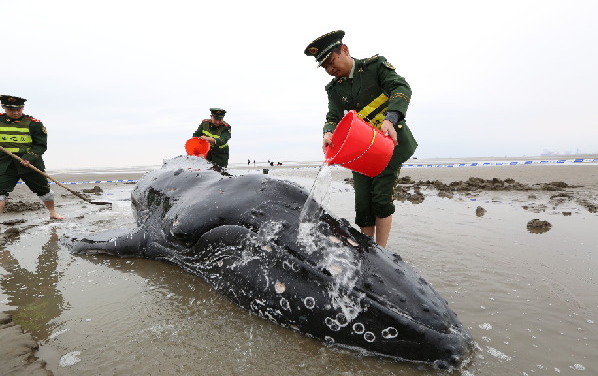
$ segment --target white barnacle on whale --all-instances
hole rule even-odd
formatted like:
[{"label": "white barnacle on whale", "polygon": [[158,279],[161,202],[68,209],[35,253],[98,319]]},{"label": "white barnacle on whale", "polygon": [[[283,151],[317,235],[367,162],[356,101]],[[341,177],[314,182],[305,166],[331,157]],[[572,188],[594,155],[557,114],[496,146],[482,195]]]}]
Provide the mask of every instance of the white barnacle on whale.
[{"label": "white barnacle on whale", "polygon": [[313,309],[315,306],[315,299],[312,297],[305,297],[303,301],[306,308],[311,309]]},{"label": "white barnacle on whale", "polygon": [[325,323],[329,328],[330,330],[334,331],[338,331],[341,329],[341,325],[338,322],[338,321],[330,317],[326,317],[324,321],[325,321]]},{"label": "white barnacle on whale", "polygon": [[370,332],[366,332],[365,334],[364,332],[364,339],[368,342],[374,342],[376,338],[374,334],[375,333]]},{"label": "white barnacle on whale", "polygon": [[284,282],[276,281],[275,285],[274,286],[275,290],[277,294],[281,294],[286,290],[286,286]]},{"label": "white barnacle on whale", "polygon": [[288,311],[289,309],[290,311],[290,306],[288,300],[285,298],[281,298],[280,300],[280,304],[283,309]]},{"label": "white barnacle on whale", "polygon": [[295,263],[294,262],[285,260],[282,264],[284,270],[291,270],[296,272],[300,270],[300,267]]},{"label": "white barnacle on whale", "polygon": [[394,338],[398,336],[398,332],[396,328],[392,327],[388,327],[382,331],[382,335],[384,339]]},{"label": "white barnacle on whale", "polygon": [[336,316],[336,320],[338,324],[342,327],[344,327],[348,325],[349,323],[349,321],[344,313],[338,313]]},{"label": "white barnacle on whale", "polygon": [[354,323],[352,329],[353,327],[353,332],[356,334],[362,334],[365,332],[365,328],[363,324],[356,322],[358,323]]},{"label": "white barnacle on whale", "polygon": [[334,236],[331,235],[327,238],[332,242],[338,244],[342,243],[341,242],[341,240]]}]

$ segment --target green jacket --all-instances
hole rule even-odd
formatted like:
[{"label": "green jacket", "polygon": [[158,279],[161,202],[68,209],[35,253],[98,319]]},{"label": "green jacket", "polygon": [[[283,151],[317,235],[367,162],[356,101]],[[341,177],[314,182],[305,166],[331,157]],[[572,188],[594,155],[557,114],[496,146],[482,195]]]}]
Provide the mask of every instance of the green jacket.
[{"label": "green jacket", "polygon": [[400,163],[404,162],[412,156],[418,144],[404,121],[411,96],[411,90],[405,79],[397,74],[394,67],[382,56],[376,55],[368,59],[354,59],[355,65],[352,78],[334,78],[326,87],[328,98],[328,111],[323,129],[324,132],[332,132],[347,111],[355,110],[369,123],[377,128],[381,126],[387,111],[396,111],[401,112],[403,119],[394,126],[398,134],[398,145],[394,152],[399,154]]},{"label": "green jacket", "polygon": [[216,125],[211,122],[211,119],[204,119],[193,134],[193,137],[206,136],[213,137],[215,140],[215,144],[211,146],[206,159],[223,167],[228,167],[229,151],[228,142],[231,137],[231,126],[227,122],[223,121],[223,125]]},{"label": "green jacket", "polygon": [[[41,170],[46,170],[42,156],[47,149],[47,132],[42,122],[28,115],[23,115],[23,117],[17,120],[12,119],[2,112],[0,115],[0,144],[5,148],[13,148],[18,147],[19,151],[12,152],[23,159],[27,160],[34,166]],[[13,160],[19,174],[32,172],[32,170],[23,166],[10,156],[0,151],[0,174],[4,174],[13,162]],[[28,134],[32,141],[19,144],[12,141],[15,135],[26,137],[27,133],[21,130],[28,128]],[[21,132],[16,132],[17,127]]]}]

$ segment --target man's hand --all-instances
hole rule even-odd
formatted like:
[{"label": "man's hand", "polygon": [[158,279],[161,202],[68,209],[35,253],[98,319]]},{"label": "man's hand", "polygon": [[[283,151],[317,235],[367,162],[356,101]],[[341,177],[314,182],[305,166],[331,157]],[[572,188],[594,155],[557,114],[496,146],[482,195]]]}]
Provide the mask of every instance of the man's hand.
[{"label": "man's hand", "polygon": [[206,136],[201,136],[198,138],[208,141],[211,145],[215,145],[216,141],[214,138]]},{"label": "man's hand", "polygon": [[328,146],[332,146],[332,132],[326,132],[325,134],[324,132],[323,140],[322,149],[325,155],[326,151],[326,147]]},{"label": "man's hand", "polygon": [[396,131],[391,121],[387,120],[384,120],[382,124],[380,129],[385,136],[390,136],[393,141],[395,146],[398,144],[398,136]]},{"label": "man's hand", "polygon": [[30,167],[31,165],[29,161],[22,159],[21,162],[22,165],[26,167]]}]

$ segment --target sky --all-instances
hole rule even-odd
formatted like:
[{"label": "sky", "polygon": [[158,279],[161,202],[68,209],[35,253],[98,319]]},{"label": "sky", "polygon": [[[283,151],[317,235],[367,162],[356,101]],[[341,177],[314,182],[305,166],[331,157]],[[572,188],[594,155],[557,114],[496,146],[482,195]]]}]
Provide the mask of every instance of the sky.
[{"label": "sky", "polygon": [[163,160],[185,153],[183,144],[209,115],[210,106],[227,109],[225,120],[231,124],[230,162],[263,161],[323,161],[321,146],[322,129],[327,109],[325,86],[332,78],[303,52],[308,43],[331,30],[343,30],[352,57],[364,58],[379,54],[386,57],[411,86],[413,94],[406,119],[419,144],[416,158],[500,157],[538,156],[543,154],[598,153],[598,0],[440,1],[260,1],[106,0],[99,2],[72,0],[0,0],[3,35],[0,81],[0,93],[28,98],[24,112],[42,121],[48,130],[48,150],[44,155],[47,169],[145,166],[161,164]]}]

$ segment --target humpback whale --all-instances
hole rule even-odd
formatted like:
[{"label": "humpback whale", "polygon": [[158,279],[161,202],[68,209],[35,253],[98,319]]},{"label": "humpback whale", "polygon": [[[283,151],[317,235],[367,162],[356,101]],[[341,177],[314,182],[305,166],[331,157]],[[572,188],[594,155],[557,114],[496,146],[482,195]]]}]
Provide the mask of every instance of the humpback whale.
[{"label": "humpback whale", "polygon": [[446,301],[411,267],[403,261],[399,255],[377,245],[372,239],[353,228],[349,222],[326,211],[317,203],[309,203],[317,209],[310,222],[300,223],[300,213],[308,198],[308,192],[298,184],[261,174],[232,175],[219,169],[203,159],[190,156],[182,156],[167,160],[161,168],[149,172],[140,179],[130,195],[136,224],[130,229],[101,231],[72,237],[69,242],[73,254],[103,253],[125,257],[140,257],[173,263],[205,280],[217,291],[253,314],[322,341],[326,344],[351,349],[361,354],[388,357],[395,359],[430,363],[439,368],[458,367],[470,354],[472,339]]}]

